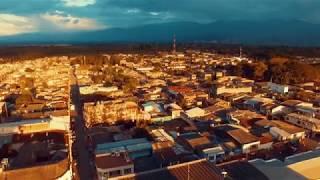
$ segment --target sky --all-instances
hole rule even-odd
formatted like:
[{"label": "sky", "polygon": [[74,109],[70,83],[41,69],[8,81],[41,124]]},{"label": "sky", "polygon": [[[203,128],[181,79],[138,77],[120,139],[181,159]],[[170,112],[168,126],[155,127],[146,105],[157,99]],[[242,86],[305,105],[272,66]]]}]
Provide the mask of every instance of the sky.
[{"label": "sky", "polygon": [[117,27],[128,27],[137,26],[145,24],[173,22],[180,21],[186,21],[204,23],[212,22],[222,20],[246,20],[250,21],[271,20],[300,20],[320,24],[320,0],[0,0],[0,36],[9,36],[26,33],[41,32],[66,32],[91,31]]}]

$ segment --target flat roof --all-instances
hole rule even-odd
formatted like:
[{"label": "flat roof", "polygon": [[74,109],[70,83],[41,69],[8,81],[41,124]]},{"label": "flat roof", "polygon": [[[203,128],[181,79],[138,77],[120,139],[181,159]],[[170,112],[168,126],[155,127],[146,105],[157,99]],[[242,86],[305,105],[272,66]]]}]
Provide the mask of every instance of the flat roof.
[{"label": "flat roof", "polygon": [[119,151],[127,149],[128,150],[135,150],[147,148],[152,148],[152,146],[150,142],[145,138],[139,138],[137,139],[132,139],[120,141],[107,143],[102,144],[98,144],[96,149],[96,153],[101,153],[111,151]]},{"label": "flat roof", "polygon": [[95,161],[97,168],[106,169],[119,167],[133,165],[133,162],[127,157],[122,153],[117,155],[115,154],[110,154],[100,155],[95,157]]}]

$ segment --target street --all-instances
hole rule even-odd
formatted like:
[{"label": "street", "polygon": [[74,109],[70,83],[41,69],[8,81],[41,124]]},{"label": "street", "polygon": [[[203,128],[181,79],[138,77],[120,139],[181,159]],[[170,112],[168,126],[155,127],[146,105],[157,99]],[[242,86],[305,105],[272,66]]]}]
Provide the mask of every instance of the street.
[{"label": "street", "polygon": [[70,74],[71,101],[74,106],[74,108],[75,114],[74,112],[70,119],[74,121],[74,126],[72,130],[74,131],[75,135],[75,140],[73,146],[74,146],[73,150],[77,152],[72,153],[76,155],[74,158],[76,162],[77,174],[78,178],[75,179],[81,178],[79,179],[81,180],[85,180],[94,179],[94,170],[92,164],[91,166],[90,154],[87,147],[87,137],[85,128],[85,124],[83,116],[83,105],[80,98],[80,93],[76,78],[74,71]]}]

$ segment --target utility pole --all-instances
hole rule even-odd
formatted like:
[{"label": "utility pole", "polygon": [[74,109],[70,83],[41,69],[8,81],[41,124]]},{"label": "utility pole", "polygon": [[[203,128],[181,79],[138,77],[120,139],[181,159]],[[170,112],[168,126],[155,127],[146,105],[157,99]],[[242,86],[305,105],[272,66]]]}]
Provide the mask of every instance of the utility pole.
[{"label": "utility pole", "polygon": [[172,49],[173,47],[172,52],[175,56],[176,52],[176,36],[174,33],[173,42],[173,46]]}]

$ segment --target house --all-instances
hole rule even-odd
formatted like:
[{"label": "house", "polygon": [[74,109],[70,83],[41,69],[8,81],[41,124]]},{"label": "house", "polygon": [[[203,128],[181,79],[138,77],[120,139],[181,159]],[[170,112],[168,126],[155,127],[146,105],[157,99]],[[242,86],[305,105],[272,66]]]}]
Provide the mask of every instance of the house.
[{"label": "house", "polygon": [[231,107],[229,103],[225,101],[221,100],[220,100],[213,102],[213,105],[211,105],[205,108],[204,109],[208,115],[206,116],[216,116],[213,118],[210,119],[213,120],[214,123],[220,123],[225,119],[226,115],[230,110],[231,112]]},{"label": "house", "polygon": [[208,137],[204,136],[201,135],[195,132],[192,132],[190,133],[181,134],[177,139],[177,142],[185,147],[187,150],[195,152],[196,151],[196,147],[204,145],[211,144],[212,143],[210,139]]},{"label": "house", "polygon": [[116,86],[105,87],[101,84],[93,84],[95,85],[88,86],[84,86],[80,87],[80,92],[82,95],[86,95],[98,93],[109,93],[118,91],[118,87]]},{"label": "house", "polygon": [[268,87],[272,92],[276,93],[285,94],[289,92],[289,86],[287,85],[277,84],[272,82],[268,82]]},{"label": "house", "polygon": [[292,109],[286,106],[274,104],[275,103],[270,103],[272,104],[265,104],[260,107],[260,113],[261,113],[267,116],[283,116],[288,114],[292,112]]},{"label": "house", "polygon": [[106,154],[100,154],[96,155],[95,159],[97,175],[99,180],[105,180],[111,178],[130,174],[134,173],[134,164],[132,160],[124,153],[108,153]]},{"label": "house", "polygon": [[301,114],[294,113],[290,113],[285,117],[285,121],[289,122],[290,123],[308,130],[312,131],[314,133],[320,133],[320,120],[315,118],[306,116]]},{"label": "house", "polygon": [[294,141],[299,140],[304,138],[305,136],[305,130],[303,129],[290,124],[282,121],[271,121],[272,125],[271,124],[270,132],[274,138],[280,141],[287,141],[285,140]]},{"label": "house", "polygon": [[261,128],[265,129],[264,134],[266,134],[265,132],[267,131],[271,136],[272,134],[272,138],[277,140],[280,141],[294,141],[302,139],[305,137],[305,130],[303,129],[283,121],[275,120],[260,120],[255,123],[256,129],[255,127],[256,130],[260,128]]},{"label": "house", "polygon": [[141,157],[146,157],[151,155],[152,153],[152,144],[145,138],[140,138],[136,139],[132,139],[114,142],[105,143],[101,144],[98,144],[95,153],[98,154],[112,153],[121,152],[127,152],[129,157],[134,160],[135,159]]},{"label": "house", "polygon": [[178,147],[174,141],[167,141],[162,139],[160,140],[158,139],[152,144],[153,148],[153,156],[157,162],[160,166],[160,167],[164,167],[182,163],[191,159],[196,159],[194,155],[183,148],[179,145]]},{"label": "house", "polygon": [[227,134],[241,146],[242,153],[250,153],[250,152],[258,150],[260,143],[259,139],[255,136],[241,129],[235,129],[227,132]]},{"label": "house", "polygon": [[232,123],[240,125],[246,128],[250,129],[254,123],[255,122],[264,119],[266,119],[266,117],[262,115],[252,111],[246,110],[234,110],[236,111],[229,112],[227,115],[227,120]]},{"label": "house", "polygon": [[297,112],[304,115],[311,117],[320,117],[320,108],[311,107],[307,106],[298,106],[296,109]]},{"label": "house", "polygon": [[184,86],[169,86],[166,91],[169,99],[176,102],[181,106],[184,106],[189,107],[199,102],[202,103],[202,100],[207,100],[209,97],[208,93],[200,89],[194,89],[190,87]]},{"label": "house", "polygon": [[298,100],[287,100],[283,102],[280,104],[286,106],[295,110],[296,108],[301,107],[313,107],[313,105],[314,104],[305,102]]},{"label": "house", "polygon": [[262,135],[257,137],[259,140],[260,141],[259,150],[269,150],[273,148],[273,138],[271,134],[269,133],[263,133]]},{"label": "house", "polygon": [[201,108],[197,107],[190,109],[182,113],[181,116],[184,119],[189,120],[193,120],[203,117],[207,114],[205,110]]},{"label": "house", "polygon": [[160,104],[157,103],[153,101],[152,101],[142,104],[143,110],[148,113],[153,112],[162,112],[163,110]]},{"label": "house", "polygon": [[211,144],[207,144],[209,145],[200,146],[196,148],[202,158],[206,158],[209,161],[214,163],[219,161],[223,161],[225,156],[225,152],[221,145]]},{"label": "house", "polygon": [[206,136],[203,136],[197,133],[187,133],[181,135],[177,138],[177,142],[184,146],[186,149],[195,153],[202,158],[206,158],[207,160],[211,162],[215,162],[219,160],[223,160],[225,153],[221,146],[214,143]]},{"label": "house", "polygon": [[225,76],[216,80],[214,85],[212,88],[212,93],[215,95],[219,95],[225,93],[233,94],[246,93],[251,93],[254,81],[240,77],[234,76]]},{"label": "house", "polygon": [[175,103],[171,103],[171,104],[164,105],[164,108],[171,114],[172,118],[173,119],[180,118],[181,114],[183,111],[183,110],[180,106]]},{"label": "house", "polygon": [[151,118],[150,121],[153,123],[163,123],[163,122],[172,120],[172,115],[171,115],[166,112],[164,107],[162,103],[157,103],[153,101],[152,101],[142,104],[143,109],[145,113],[149,114]]},{"label": "house", "polygon": [[266,104],[270,104],[274,102],[274,100],[268,98],[254,97],[255,98],[251,98],[245,101],[244,100],[244,105],[246,108],[251,110],[254,111],[260,112],[261,107]]}]

